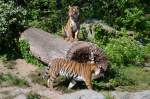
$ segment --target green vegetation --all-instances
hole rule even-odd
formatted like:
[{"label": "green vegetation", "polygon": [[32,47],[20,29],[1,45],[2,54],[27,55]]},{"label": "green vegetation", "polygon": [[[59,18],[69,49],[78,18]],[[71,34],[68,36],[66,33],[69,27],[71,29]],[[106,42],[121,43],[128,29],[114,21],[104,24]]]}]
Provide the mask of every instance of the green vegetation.
[{"label": "green vegetation", "polygon": [[[2,56],[0,59],[6,62],[9,60],[13,60],[19,57],[24,58],[27,62],[43,67],[43,64],[33,56],[29,50],[29,46],[27,41],[22,40],[18,41],[19,32],[28,27],[35,27],[40,28],[57,35],[60,35],[62,27],[67,21],[67,13],[69,5],[78,5],[80,8],[80,21],[82,22],[87,19],[98,19],[102,20],[106,23],[119,31],[117,34],[111,33],[105,30],[99,25],[95,25],[93,29],[95,34],[92,39],[87,39],[88,33],[83,27],[80,34],[81,39],[92,42],[103,48],[108,57],[109,61],[109,65],[104,78],[92,81],[96,90],[105,89],[110,90],[118,88],[125,89],[134,89],[132,90],[149,88],[150,83],[148,79],[150,71],[145,70],[141,67],[146,63],[150,63],[150,34],[149,36],[150,28],[150,18],[149,16],[150,12],[149,8],[150,2],[147,0],[114,0],[116,1],[104,0],[60,0],[62,2],[58,2],[59,0],[24,0],[20,2],[12,0],[1,0],[0,3],[0,20],[0,56]],[[9,75],[5,76],[0,75],[2,76],[1,81],[6,79],[12,79],[13,84],[19,82],[14,82],[14,78]],[[33,76],[33,81],[38,81],[39,77]],[[6,64],[8,68],[13,68],[12,65]],[[130,34],[131,30],[133,32]],[[128,74],[132,74],[131,76]]]},{"label": "green vegetation", "polygon": [[109,43],[105,46],[105,50],[109,58],[112,63],[121,64],[136,63],[140,63],[144,61],[144,55],[145,55],[144,51],[144,47],[137,42],[136,40],[128,38],[129,37],[122,37],[118,38],[114,39],[115,38],[110,39],[110,43]]},{"label": "green vegetation", "polygon": [[31,92],[30,91],[27,95],[27,99],[41,99],[41,96],[35,93]]},{"label": "green vegetation", "polygon": [[135,84],[133,85],[127,86],[125,87],[121,86],[115,89],[118,89],[116,90],[129,91],[142,90],[146,89],[144,90],[149,89],[150,89],[150,79],[149,81],[150,77],[150,76],[147,75],[150,75],[150,70],[148,70],[145,68],[134,66],[128,66],[130,67],[125,67],[123,70],[124,73],[126,77],[131,78],[133,79]]},{"label": "green vegetation", "polygon": [[33,56],[29,49],[29,45],[27,41],[23,40],[20,40],[18,46],[19,44],[19,50],[20,48],[21,55],[27,62],[32,64],[37,65],[40,67],[44,66],[43,65],[40,61]]},{"label": "green vegetation", "polygon": [[4,66],[8,69],[14,69],[15,67],[14,66],[16,65],[16,61],[12,60],[4,62]]},{"label": "green vegetation", "polygon": [[[133,66],[129,66],[125,67],[125,66],[120,69],[116,69],[113,71],[117,72],[115,71],[119,70],[118,73],[112,75],[111,73],[109,74],[107,73],[105,77],[97,80],[94,80],[93,82],[95,90],[97,90],[101,89],[101,90],[105,89],[110,90],[112,90],[116,89],[114,90],[128,91],[132,91],[139,90],[150,89],[149,85],[150,83],[149,78],[150,80],[150,77],[148,75],[150,74],[150,70],[145,69],[141,67]],[[111,71],[112,73],[112,70]]]},{"label": "green vegetation", "polygon": [[29,86],[29,85],[26,80],[18,78],[18,77],[13,75],[9,73],[5,74],[0,74],[0,84],[1,86],[5,85],[3,86],[8,86],[15,85],[21,87]]},{"label": "green vegetation", "polygon": [[120,86],[126,86],[135,85],[136,83],[134,79],[132,77],[130,78],[126,75],[124,71],[121,70],[123,69],[111,67],[113,69],[108,70],[106,73],[105,77],[101,78],[97,80],[93,80],[94,89],[97,90],[113,90]]},{"label": "green vegetation", "polygon": [[[101,80],[94,80],[93,83],[95,85],[95,89],[108,89],[110,90],[118,88],[119,86],[131,86],[129,87],[134,86],[134,87],[140,85],[138,86],[142,89],[143,88],[139,81],[138,80],[143,81],[140,79],[134,79],[139,77],[139,75],[132,75],[130,76],[126,74],[132,74],[136,73],[137,70],[139,74],[140,69],[142,69],[142,67],[135,67],[138,65],[143,66],[145,61],[149,59],[149,53],[150,47],[149,49],[149,44],[145,45],[144,45],[137,40],[136,37],[133,37],[129,36],[127,30],[123,29],[120,32],[120,33],[114,36],[115,35],[111,35],[107,36],[108,32],[104,31],[101,27],[102,26],[97,26],[94,28],[96,28],[95,32],[96,32],[94,41],[93,42],[97,43],[97,45],[103,48],[108,57],[109,61],[109,66],[107,72],[105,73],[105,77],[100,79]],[[148,74],[147,73],[143,71],[142,74],[142,78],[145,74],[148,78]],[[145,81],[144,84],[148,85],[150,83]],[[149,73],[150,71],[146,71]],[[133,70],[138,69],[135,71]],[[128,70],[131,69],[130,71]],[[123,88],[125,87],[121,87]],[[134,89],[136,89],[135,87]]]},{"label": "green vegetation", "polygon": [[105,99],[115,99],[111,94],[111,92],[107,91],[109,92],[103,92],[103,94],[105,97]]},{"label": "green vegetation", "polygon": [[47,86],[46,83],[47,85],[47,80],[42,78],[42,75],[45,74],[41,72],[44,71],[44,68],[40,68],[39,70],[35,70],[37,71],[29,75],[32,80],[33,83],[37,83],[42,85]]},{"label": "green vegetation", "polygon": [[9,47],[13,48],[15,45],[17,41],[17,39],[19,35],[19,31],[21,31],[22,30],[24,25],[26,24],[26,20],[25,19],[26,13],[27,11],[21,7],[19,6],[15,6],[15,3],[12,1],[8,1],[6,4],[5,0],[1,0],[0,3],[0,14],[1,12],[0,17],[0,47],[1,45],[0,49],[3,49],[4,47],[11,48]]}]

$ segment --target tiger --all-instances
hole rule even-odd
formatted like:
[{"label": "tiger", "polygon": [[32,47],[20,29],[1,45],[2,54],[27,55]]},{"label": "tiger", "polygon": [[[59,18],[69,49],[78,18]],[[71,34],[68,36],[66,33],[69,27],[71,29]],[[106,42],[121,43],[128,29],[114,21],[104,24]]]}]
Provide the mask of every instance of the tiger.
[{"label": "tiger", "polygon": [[78,81],[84,81],[88,89],[92,89],[92,80],[95,79],[99,78],[101,73],[102,68],[101,67],[97,67],[97,66],[94,62],[88,63],[80,63],[76,61],[72,60],[67,60],[63,58],[58,58],[51,60],[49,63],[48,68],[45,75],[47,75],[48,80],[47,81],[47,87],[51,89],[49,90],[53,90],[53,84],[55,80],[58,76],[63,76],[71,80],[69,84],[68,89],[71,89],[77,82]]},{"label": "tiger", "polygon": [[69,6],[68,17],[69,17],[67,22],[65,26],[63,27],[64,35],[64,39],[67,41],[71,41],[71,42],[75,40],[78,40],[78,35],[80,26],[79,21],[79,7],[77,6]]}]

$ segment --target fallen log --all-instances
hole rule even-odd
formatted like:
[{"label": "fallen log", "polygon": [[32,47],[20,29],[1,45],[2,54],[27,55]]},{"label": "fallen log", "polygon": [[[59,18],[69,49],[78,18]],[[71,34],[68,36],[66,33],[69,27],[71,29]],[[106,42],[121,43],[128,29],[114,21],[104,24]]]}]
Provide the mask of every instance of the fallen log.
[{"label": "fallen log", "polygon": [[54,35],[51,34],[39,29],[35,28],[28,28],[30,29],[26,29],[22,34],[21,32],[21,39],[26,39],[24,40],[28,41],[28,42],[30,46],[30,50],[33,55],[40,60],[45,63],[48,64],[49,61],[55,58],[65,58],[69,60],[75,60],[81,62],[85,62],[90,61],[91,50],[93,53],[94,51],[94,58],[95,62],[104,67],[105,70],[107,66],[107,60],[106,56],[102,50],[103,49],[99,49],[101,48],[96,47],[96,45],[89,42],[80,41],[68,42],[66,41],[61,37]]}]

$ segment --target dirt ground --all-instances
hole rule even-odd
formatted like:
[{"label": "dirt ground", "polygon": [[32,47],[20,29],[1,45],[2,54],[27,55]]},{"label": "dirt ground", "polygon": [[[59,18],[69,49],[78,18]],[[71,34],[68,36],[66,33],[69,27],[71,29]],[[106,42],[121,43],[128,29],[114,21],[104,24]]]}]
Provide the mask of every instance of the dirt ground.
[{"label": "dirt ground", "polygon": [[35,66],[26,62],[26,61],[22,59],[18,59],[14,61],[13,62],[13,66],[9,66],[12,65],[8,63],[4,63],[0,62],[0,74],[3,73],[10,73],[10,74],[18,76],[20,78],[25,78],[29,84],[29,87],[25,87],[24,89],[24,87],[10,86],[0,87],[0,99],[26,99],[27,93],[32,92],[37,94],[41,96],[42,97],[46,97],[44,98],[40,98],[43,99],[56,99],[56,97],[60,96],[60,93],[59,92],[55,92],[51,91],[47,88],[44,86],[40,85],[36,83],[36,84],[32,82],[31,78],[28,76],[31,74],[35,72],[36,72],[37,68],[37,66]]}]

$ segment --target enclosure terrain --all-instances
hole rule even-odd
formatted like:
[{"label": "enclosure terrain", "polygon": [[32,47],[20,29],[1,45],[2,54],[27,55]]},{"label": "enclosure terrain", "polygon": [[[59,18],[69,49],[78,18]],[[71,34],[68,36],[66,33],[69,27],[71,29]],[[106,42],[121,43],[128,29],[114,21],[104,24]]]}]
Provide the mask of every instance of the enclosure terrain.
[{"label": "enclosure terrain", "polygon": [[[103,64],[103,61],[99,61],[104,59],[103,55],[107,58],[108,62],[108,66],[104,77],[92,81],[94,86],[94,90],[98,92],[103,94],[107,99],[113,98],[111,94],[116,95],[112,92],[117,92],[118,98],[121,95],[128,95],[124,97],[130,97],[130,94],[138,91],[142,91],[141,96],[145,94],[148,95],[150,88],[150,18],[150,4],[149,0],[101,0],[1,0],[0,3],[0,64],[0,98],[4,98],[8,99],[18,97],[28,97],[28,99],[37,99],[41,97],[45,98],[47,97],[56,98],[55,95],[59,97],[59,92],[50,92],[45,86],[45,81],[40,78],[44,68],[47,64],[49,60],[58,57],[62,57],[67,59],[71,59],[83,62],[89,61],[83,59],[90,54],[91,46],[92,44],[92,49],[96,49],[97,53],[94,54],[96,60]],[[62,29],[65,25],[68,19],[68,8],[69,6],[78,5],[80,9],[79,13],[80,13],[79,19],[81,24],[78,38],[80,42],[74,42],[72,43],[64,41],[62,37],[63,34]],[[84,89],[86,89],[85,83],[80,83],[71,90],[67,90],[68,81],[67,81],[60,77],[59,79],[60,83],[57,85],[58,91],[63,91],[64,93],[68,93]],[[23,39],[22,40],[23,36],[28,38]],[[127,90],[129,93],[123,93]],[[102,50],[103,54],[100,54]],[[37,92],[36,90],[40,90]],[[49,44],[51,45],[44,45]],[[81,53],[86,52],[83,54]]]}]

